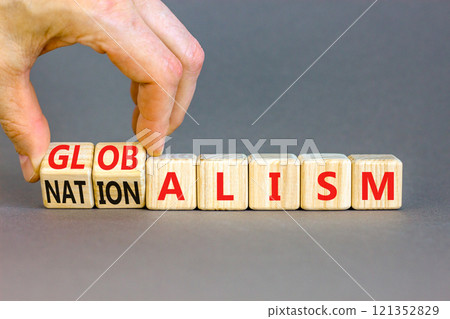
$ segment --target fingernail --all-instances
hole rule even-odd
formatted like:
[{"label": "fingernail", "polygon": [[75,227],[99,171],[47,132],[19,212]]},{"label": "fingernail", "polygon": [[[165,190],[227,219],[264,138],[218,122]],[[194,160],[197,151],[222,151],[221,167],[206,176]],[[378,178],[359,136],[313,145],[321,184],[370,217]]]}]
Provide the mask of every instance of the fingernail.
[{"label": "fingernail", "polygon": [[161,146],[157,148],[153,148],[149,150],[149,154],[152,156],[157,157],[161,155],[162,155],[164,149],[164,145]]},{"label": "fingernail", "polygon": [[165,137],[162,137],[162,138],[155,142],[147,148],[147,152],[152,156],[156,156],[155,157],[159,156],[163,153],[164,149],[165,141]]},{"label": "fingernail", "polygon": [[27,182],[36,182],[38,179],[38,175],[33,166],[32,162],[28,156],[24,155],[19,155],[19,159],[22,171],[24,178]]},{"label": "fingernail", "polygon": [[163,147],[159,149],[158,149],[153,152],[153,156],[157,157],[161,155],[162,155],[163,151]]}]

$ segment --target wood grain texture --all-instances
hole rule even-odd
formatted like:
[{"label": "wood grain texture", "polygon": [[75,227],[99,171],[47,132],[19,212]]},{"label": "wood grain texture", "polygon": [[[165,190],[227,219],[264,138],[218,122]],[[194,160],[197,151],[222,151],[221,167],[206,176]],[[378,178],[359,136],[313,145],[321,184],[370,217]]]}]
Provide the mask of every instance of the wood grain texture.
[{"label": "wood grain texture", "polygon": [[[138,143],[98,143],[95,147],[93,170],[93,185],[94,189],[95,203],[98,208],[141,208],[145,206],[145,165],[147,154],[142,145]],[[124,163],[124,146],[137,148],[136,159],[135,165],[130,157]],[[103,169],[99,163],[99,155],[103,152],[103,162],[109,169]],[[134,157],[131,150],[127,150],[127,155]],[[124,169],[124,164],[131,169]],[[105,148],[109,149],[106,152],[101,150]],[[111,149],[117,149],[117,154]]]},{"label": "wood grain texture", "polygon": [[[205,154],[199,156],[197,170],[197,204],[199,209],[204,210],[245,210],[248,206],[248,163],[247,156],[243,154],[217,154],[211,155]],[[223,178],[223,195],[227,198],[232,195],[233,199],[222,200],[219,195],[218,184],[219,173]]]},{"label": "wood grain texture", "polygon": [[[196,170],[197,160],[197,156],[193,154],[168,154],[157,157],[148,157],[146,167],[146,205],[148,209],[157,210],[191,210],[196,208],[197,204]],[[173,190],[165,194],[167,189]]]},{"label": "wood grain texture", "polygon": [[[297,157],[293,154],[253,154],[248,157],[249,165],[249,208],[256,210],[295,210],[299,208],[300,204],[300,163]],[[274,173],[278,173],[280,176],[269,176]],[[273,183],[277,184],[273,188]]]},{"label": "wood grain texture", "polygon": [[[352,207],[359,210],[370,209],[397,209],[401,207],[402,203],[402,163],[398,158],[393,155],[387,154],[353,154],[348,157],[352,162]],[[374,192],[370,184],[370,179],[373,179],[375,186],[377,192],[382,190],[382,182],[385,175],[385,182],[383,191],[380,198],[376,199]],[[389,187],[392,187],[392,198],[389,198]],[[367,191],[367,199],[364,199],[364,187]],[[388,174],[384,173],[392,173],[392,180],[390,180]],[[369,175],[363,178],[363,175],[366,171]]]},{"label": "wood grain texture", "polygon": [[344,154],[325,153],[321,153],[321,159],[314,154],[304,154],[299,156],[301,164],[301,208],[305,210],[345,210],[351,207],[351,162]]},{"label": "wood grain texture", "polygon": [[[91,143],[51,143],[41,163],[40,171],[40,175],[43,203],[46,208],[92,208],[94,205],[94,201],[92,181],[92,170],[94,151],[94,145]],[[56,169],[49,166],[49,158],[53,149],[54,151],[52,156],[56,165],[61,168]],[[74,151],[79,154],[74,161]],[[76,168],[71,169],[73,163]],[[67,148],[58,150],[60,147]],[[75,151],[76,147],[79,151]]]}]

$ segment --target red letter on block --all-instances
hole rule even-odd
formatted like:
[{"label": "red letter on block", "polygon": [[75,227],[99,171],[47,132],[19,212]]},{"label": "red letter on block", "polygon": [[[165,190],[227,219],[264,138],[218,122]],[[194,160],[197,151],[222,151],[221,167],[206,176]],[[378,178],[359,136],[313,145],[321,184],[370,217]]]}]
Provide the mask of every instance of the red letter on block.
[{"label": "red letter on block", "polygon": [[[137,160],[136,156],[138,152],[137,146],[133,145],[125,145],[123,148],[123,152],[122,165],[121,169],[124,170],[129,170],[133,169],[137,167]],[[127,163],[128,159],[129,160],[133,161],[131,165],[127,165]],[[132,153],[128,155],[128,150],[129,152],[131,149]]]},{"label": "red letter on block", "polygon": [[[100,167],[104,170],[110,170],[114,168],[117,164],[119,160],[119,153],[118,149],[114,146],[112,145],[107,145],[100,150],[98,157],[98,163]],[[107,165],[104,162],[104,155],[106,151],[112,151],[114,156],[113,155],[113,160],[111,164]]]},{"label": "red letter on block", "polygon": [[281,199],[279,194],[278,187],[278,180],[280,177],[280,173],[278,172],[272,172],[268,174],[271,179],[272,189],[272,195],[268,197],[270,201],[278,201]]},{"label": "red letter on block", "polygon": [[56,169],[63,169],[67,167],[69,156],[67,155],[61,155],[59,156],[59,160],[61,160],[61,164],[56,164],[55,161],[55,157],[56,153],[60,150],[65,150],[69,151],[70,147],[69,145],[63,145],[63,144],[57,146],[53,148],[49,155],[49,164],[51,168]]},{"label": "red letter on block", "polygon": [[75,145],[74,148],[74,152],[71,165],[71,169],[82,169],[84,168],[84,164],[77,164],[79,154],[80,150],[80,145]]},{"label": "red letter on block", "polygon": [[[184,196],[181,189],[180,185],[175,172],[168,172],[165,179],[160,193],[158,197],[158,200],[165,200],[166,195],[169,194],[173,194],[177,195],[177,199],[180,200],[185,200]],[[172,181],[174,187],[173,189],[169,189],[170,181]]]},{"label": "red letter on block", "polygon": [[374,196],[375,200],[380,200],[385,188],[386,184],[388,184],[388,200],[394,200],[394,172],[385,172],[382,179],[379,189],[378,190],[373,177],[372,172],[362,172],[362,200],[368,200],[368,184],[370,184],[371,189]]},{"label": "red letter on block", "polygon": [[336,173],[334,172],[329,171],[321,173],[318,177],[318,182],[320,186],[328,190],[330,194],[326,195],[323,195],[319,193],[318,194],[318,199],[321,200],[327,201],[331,200],[335,198],[337,194],[337,190],[335,186],[325,181],[326,176],[327,177],[331,177],[336,178]]},{"label": "red letter on block", "polygon": [[232,200],[234,199],[234,195],[223,195],[224,189],[223,172],[218,172],[217,175],[217,200]]}]

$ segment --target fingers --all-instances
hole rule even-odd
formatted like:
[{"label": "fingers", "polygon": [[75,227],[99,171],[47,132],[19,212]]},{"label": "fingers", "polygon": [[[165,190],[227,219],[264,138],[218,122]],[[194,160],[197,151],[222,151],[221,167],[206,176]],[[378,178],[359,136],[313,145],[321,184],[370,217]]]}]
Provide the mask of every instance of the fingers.
[{"label": "fingers", "polygon": [[145,22],[152,30],[173,53],[179,60],[183,67],[183,72],[175,98],[177,102],[174,106],[170,119],[170,124],[168,134],[171,134],[182,122],[186,112],[191,102],[196,86],[196,82],[201,70],[204,59],[204,52],[197,40],[193,37],[185,27],[167,7],[160,0],[134,0],[137,10]]},{"label": "fingers", "polygon": [[[97,17],[107,24],[102,27],[108,32],[96,33],[100,40],[95,44],[97,51],[105,51],[113,63],[127,76],[136,83],[131,86],[132,97],[137,103],[138,110],[134,112],[132,125],[136,127],[136,132],[140,141],[151,155],[159,155],[162,151],[163,145],[151,151],[151,147],[156,141],[149,141],[145,135],[139,134],[143,131],[152,134],[156,132],[162,137],[166,135],[169,129],[170,119],[177,90],[183,72],[181,63],[178,59],[154,33],[148,27],[136,11],[133,5],[129,3],[130,8],[114,8],[114,10],[122,12],[121,18],[108,19]],[[123,6],[129,2],[122,2]],[[85,43],[94,46],[91,42]],[[104,12],[105,16],[110,13]]]},{"label": "fingers", "polygon": [[13,143],[18,154],[24,178],[29,182],[35,182],[39,180],[39,172],[40,164],[50,143],[50,133],[47,121],[42,113],[33,87],[29,79],[29,72],[18,75],[4,75],[8,73],[2,72],[2,76],[0,82],[0,122],[6,134]]}]

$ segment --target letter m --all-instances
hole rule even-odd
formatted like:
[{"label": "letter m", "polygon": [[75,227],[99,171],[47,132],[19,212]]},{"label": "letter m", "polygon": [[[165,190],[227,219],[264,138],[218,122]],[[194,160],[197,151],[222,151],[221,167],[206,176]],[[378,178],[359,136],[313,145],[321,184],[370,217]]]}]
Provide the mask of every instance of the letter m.
[{"label": "letter m", "polygon": [[368,186],[370,185],[371,190],[375,199],[376,200],[380,200],[387,185],[388,191],[387,189],[388,194],[387,199],[390,200],[394,200],[394,172],[385,172],[383,176],[382,180],[378,189],[377,188],[372,172],[362,172],[362,200],[368,200]]}]

